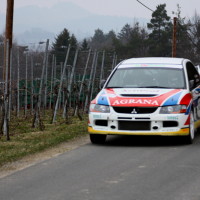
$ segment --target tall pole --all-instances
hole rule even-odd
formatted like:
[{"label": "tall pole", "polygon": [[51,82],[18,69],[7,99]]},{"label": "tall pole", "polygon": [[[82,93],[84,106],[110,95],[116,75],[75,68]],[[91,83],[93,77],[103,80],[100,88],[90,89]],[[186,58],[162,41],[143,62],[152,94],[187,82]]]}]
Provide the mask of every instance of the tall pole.
[{"label": "tall pole", "polygon": [[3,114],[4,112],[3,119],[3,133],[7,138],[7,140],[10,140],[9,132],[8,117],[8,110],[9,96],[8,77],[8,68],[9,58],[8,54],[9,56],[8,50],[9,52],[9,42],[7,39],[6,46],[6,60],[5,64],[6,62],[5,71],[5,77],[4,82],[5,80],[4,95],[4,101]]},{"label": "tall pole", "polygon": [[33,99],[34,91],[34,81],[33,70],[34,66],[33,68],[34,65],[33,60],[33,55],[31,55],[31,114],[33,114],[33,110],[34,106],[33,108],[34,101]]},{"label": "tall pole", "polygon": [[43,62],[42,72],[40,81],[40,85],[38,95],[37,104],[35,106],[34,121],[33,119],[32,127],[36,128],[39,124],[40,129],[44,129],[42,127],[42,125],[40,117],[41,100],[42,91],[43,87],[43,81],[45,73],[45,68],[47,60],[48,49],[49,45],[49,39],[47,39],[46,44],[44,57]]},{"label": "tall pole", "polygon": [[49,40],[48,38],[46,42],[45,53],[43,61],[43,64],[41,77],[39,90],[38,97],[38,107],[40,112],[41,101],[41,98],[43,85],[44,79],[43,81],[45,73],[45,69],[47,61],[48,51],[49,44]]},{"label": "tall pole", "polygon": [[[5,39],[4,46],[6,47],[6,42],[9,41],[8,59],[8,71],[10,71],[10,54],[12,46],[12,42],[13,28],[13,20],[14,4],[14,0],[7,0],[7,5],[6,18]],[[6,78],[6,49],[5,47],[4,50],[4,64],[3,77],[5,81]],[[8,80],[10,77],[10,75],[8,75]]]},{"label": "tall pole", "polygon": [[28,94],[28,52],[26,52],[26,65],[25,69],[26,67],[25,72],[25,102],[24,107],[25,105],[24,110],[24,114],[26,118],[27,116],[27,100],[28,96],[27,98]]},{"label": "tall pole", "polygon": [[49,54],[47,51],[47,59],[45,69],[45,75],[44,86],[45,86],[44,90],[45,88],[44,93],[44,114],[46,109],[47,103],[47,86],[48,72],[48,62]]},{"label": "tall pole", "polygon": [[88,91],[86,96],[84,108],[84,111],[86,111],[88,104],[89,99],[89,95],[91,91],[91,86],[93,78],[93,73],[96,61],[97,51],[96,49],[94,52],[93,58],[92,65],[90,73],[89,80],[87,88],[87,92]]},{"label": "tall pole", "polygon": [[60,83],[58,94],[54,110],[53,116],[52,123],[54,123],[56,119],[56,116],[58,108],[59,101],[61,93],[61,92],[63,81],[65,74],[66,69],[69,56],[69,52],[70,52],[71,45],[69,44],[65,60],[62,72]]},{"label": "tall pole", "polygon": [[11,114],[11,110],[12,104],[11,105],[12,101],[12,83],[11,85],[12,81],[11,83],[12,77],[12,54],[13,50],[11,48],[10,57],[10,68],[9,75],[10,73],[9,87],[9,94],[8,99],[9,97],[8,111],[8,120],[10,121]]},{"label": "tall pole", "polygon": [[20,82],[19,83],[20,76],[20,62],[19,58],[20,60],[19,52],[19,48],[18,46],[17,57],[17,117],[19,117],[20,103],[20,84],[19,86]]},{"label": "tall pole", "polygon": [[113,54],[112,67],[112,71],[114,69],[115,65],[116,53],[115,51]]},{"label": "tall pole", "polygon": [[93,75],[92,80],[91,84],[92,83],[91,87],[90,100],[91,101],[93,97],[93,93],[95,84],[95,79],[97,67],[98,61],[99,52],[97,52],[96,58],[95,62]]},{"label": "tall pole", "polygon": [[52,99],[53,87],[54,77],[54,73],[55,59],[55,55],[53,55],[52,62],[51,76],[50,89],[50,94],[49,105],[49,109],[51,109],[52,103]]},{"label": "tall pole", "polygon": [[85,79],[87,70],[89,63],[91,53],[91,49],[90,49],[88,54],[86,64],[84,69],[84,73],[83,74],[81,83],[79,93],[79,97],[78,97],[80,101],[80,99],[81,95],[83,87],[83,86]]},{"label": "tall pole", "polygon": [[177,26],[177,17],[174,17],[173,20],[173,37],[172,52],[172,57],[176,57],[176,46],[177,40],[176,42],[177,38],[176,40]]},{"label": "tall pole", "polygon": [[103,75],[104,66],[105,56],[105,51],[103,51],[102,60],[101,68],[99,82],[99,88],[101,88],[101,83]]},{"label": "tall pole", "polygon": [[[7,0],[6,22],[5,32],[4,51],[4,58],[3,75],[3,79],[5,84],[4,91],[4,114],[3,119],[4,117],[3,128],[3,132],[5,136],[6,134],[7,140],[10,140],[9,131],[8,118],[8,114],[9,96],[9,89],[10,71],[10,61],[12,45],[13,24],[13,16],[14,4],[14,0]],[[8,103],[7,101],[8,99]]]}]

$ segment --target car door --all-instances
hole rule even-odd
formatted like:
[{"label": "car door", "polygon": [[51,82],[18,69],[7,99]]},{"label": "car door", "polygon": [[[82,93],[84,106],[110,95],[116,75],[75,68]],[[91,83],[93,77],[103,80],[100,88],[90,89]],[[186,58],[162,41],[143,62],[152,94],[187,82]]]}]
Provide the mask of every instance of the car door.
[{"label": "car door", "polygon": [[198,120],[200,120],[200,78],[199,74],[194,66],[191,62],[187,62],[186,67],[187,74],[189,83],[189,89],[192,95],[193,101],[194,113],[194,117],[195,121]]}]

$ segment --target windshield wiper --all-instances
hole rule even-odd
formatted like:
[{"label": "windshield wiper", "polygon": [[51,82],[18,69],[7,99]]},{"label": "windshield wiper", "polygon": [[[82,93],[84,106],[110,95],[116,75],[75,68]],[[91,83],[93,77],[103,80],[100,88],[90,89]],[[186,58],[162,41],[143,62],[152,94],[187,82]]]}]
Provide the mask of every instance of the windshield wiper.
[{"label": "windshield wiper", "polygon": [[105,89],[114,88],[125,88],[123,87],[113,86],[115,87],[105,87]]},{"label": "windshield wiper", "polygon": [[157,86],[143,86],[141,87],[137,87],[140,88],[160,88],[169,89],[169,87]]}]

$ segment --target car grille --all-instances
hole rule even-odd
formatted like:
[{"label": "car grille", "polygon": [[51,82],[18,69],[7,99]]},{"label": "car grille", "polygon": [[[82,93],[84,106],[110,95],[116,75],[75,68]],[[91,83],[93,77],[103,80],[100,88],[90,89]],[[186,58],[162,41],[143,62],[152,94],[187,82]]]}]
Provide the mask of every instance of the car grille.
[{"label": "car grille", "polygon": [[95,123],[95,125],[100,126],[108,126],[108,121],[106,120],[96,120]]},{"label": "car grille", "polygon": [[118,113],[134,114],[148,114],[152,113],[156,111],[158,107],[113,107],[114,111]]},{"label": "car grille", "polygon": [[118,121],[118,129],[120,130],[139,131],[149,131],[150,129],[150,121]]}]

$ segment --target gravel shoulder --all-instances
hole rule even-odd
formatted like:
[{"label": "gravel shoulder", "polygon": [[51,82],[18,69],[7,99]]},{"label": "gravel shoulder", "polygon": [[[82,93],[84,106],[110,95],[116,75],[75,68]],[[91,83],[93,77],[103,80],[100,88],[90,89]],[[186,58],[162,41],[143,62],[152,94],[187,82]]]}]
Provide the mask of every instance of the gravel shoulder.
[{"label": "gravel shoulder", "polygon": [[74,139],[56,146],[56,147],[51,148],[39,153],[34,154],[29,156],[27,156],[17,161],[10,163],[7,164],[1,167],[0,168],[0,178],[2,178],[11,174],[19,170],[21,170],[33,165],[34,165],[37,163],[57,156],[68,151],[70,151],[79,147],[89,142],[89,138],[87,135],[85,136],[78,137]]}]

